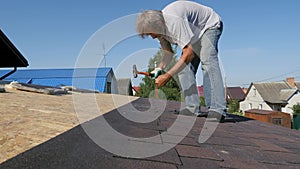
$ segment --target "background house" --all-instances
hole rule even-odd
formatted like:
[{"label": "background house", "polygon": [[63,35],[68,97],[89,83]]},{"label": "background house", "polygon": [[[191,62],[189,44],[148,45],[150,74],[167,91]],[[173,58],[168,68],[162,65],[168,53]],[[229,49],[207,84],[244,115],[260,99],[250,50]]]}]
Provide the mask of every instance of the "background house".
[{"label": "background house", "polygon": [[[62,69],[29,69],[19,70],[4,79],[10,81],[17,81],[22,83],[42,85],[49,86],[57,87],[66,86],[70,86],[81,89],[95,90],[104,93],[113,93],[117,94],[118,92],[117,85],[117,81],[114,75],[112,68],[106,67],[108,68],[80,68],[72,69],[74,68]],[[0,70],[0,74],[4,74],[6,70]]]},{"label": "background house", "polygon": [[[245,93],[241,87],[227,87],[226,90],[226,99],[232,100],[236,100],[240,101],[245,99]],[[198,93],[198,94],[200,97],[204,97],[204,90],[203,85],[197,87]]]},{"label": "background house", "polygon": [[226,99],[229,100],[235,100],[240,101],[244,100],[246,95],[245,94],[242,88],[240,87],[227,87],[226,90]]},{"label": "background house", "polygon": [[204,89],[202,84],[201,86],[197,86],[198,93],[199,97],[204,97]]},{"label": "background house", "polygon": [[281,111],[284,112],[286,112],[292,114],[293,112],[293,110],[291,108],[294,106],[292,105],[300,104],[300,92],[299,94],[300,88],[300,82],[295,82],[295,80],[292,76],[291,78],[287,78],[287,80],[286,80],[290,86],[294,89],[296,89],[296,91],[294,95],[287,101],[287,105],[284,107],[283,107]]},{"label": "background house", "polygon": [[118,89],[118,94],[124,95],[128,95],[133,96],[133,89],[132,85],[131,80],[130,78],[120,78],[122,79],[117,79]]},{"label": "background house", "polygon": [[254,109],[266,110],[281,111],[291,113],[292,111],[288,109],[291,107],[296,103],[300,101],[299,90],[296,86],[294,82],[289,79],[285,80],[287,81],[277,82],[268,82],[252,83],[249,88],[246,94],[246,97],[244,101],[240,102],[240,110],[244,112],[247,110]]},{"label": "background house", "polygon": [[133,94],[134,96],[138,94],[140,91],[140,87],[138,86],[133,86]]}]

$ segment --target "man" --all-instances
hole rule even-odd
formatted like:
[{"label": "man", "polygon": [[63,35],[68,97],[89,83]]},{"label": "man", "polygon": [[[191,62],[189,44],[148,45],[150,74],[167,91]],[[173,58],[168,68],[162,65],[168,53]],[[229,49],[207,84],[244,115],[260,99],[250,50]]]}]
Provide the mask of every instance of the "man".
[{"label": "man", "polygon": [[[217,120],[222,121],[226,115],[226,104],[223,81],[218,60],[218,41],[222,33],[223,25],[220,16],[212,9],[206,6],[190,1],[176,1],[166,6],[163,10],[148,10],[143,12],[138,16],[136,25],[137,27],[137,31],[141,37],[150,36],[154,39],[158,39],[164,52],[164,56],[161,62],[158,66],[152,73],[157,74],[156,79],[156,83],[160,86],[164,86],[173,75],[178,74],[180,84],[184,94],[186,106],[186,108],[180,111],[180,114],[194,114],[198,116],[204,115],[204,113],[200,111],[200,104],[196,82],[196,75],[200,62],[203,74],[204,95],[206,104],[208,108],[208,116],[211,117],[217,118]],[[160,75],[161,70],[167,66],[173,54],[171,44],[177,45],[181,48],[182,52],[180,59],[169,71],[164,74]]]}]

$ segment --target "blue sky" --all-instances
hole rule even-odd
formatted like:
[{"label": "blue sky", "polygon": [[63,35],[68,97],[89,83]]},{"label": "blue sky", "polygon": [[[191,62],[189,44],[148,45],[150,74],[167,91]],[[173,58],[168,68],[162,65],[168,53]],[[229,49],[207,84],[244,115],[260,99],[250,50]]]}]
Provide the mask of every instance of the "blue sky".
[{"label": "blue sky", "polygon": [[[115,22],[121,22],[123,18],[147,9],[161,9],[173,0],[111,0],[107,1],[89,0],[1,0],[0,13],[0,28],[28,60],[30,69],[41,68],[68,68],[73,67],[77,64],[78,58],[93,35],[104,27]],[[219,45],[219,54],[222,65],[222,69],[226,78],[228,86],[239,86],[248,87],[251,82],[264,81],[280,81],[290,76],[294,76],[300,82],[300,49],[299,45],[300,33],[299,11],[300,0],[277,0],[271,1],[263,0],[197,0],[195,1],[211,7],[221,16],[224,23],[224,30]],[[140,70],[146,70],[149,59],[159,48],[158,42],[150,38],[142,39],[135,36],[130,36],[111,46],[100,37],[95,49],[100,51],[92,58],[83,59],[88,64],[92,65],[99,62],[98,66],[104,66],[103,53],[104,48],[106,55],[106,65],[113,68],[118,78],[131,78],[131,66],[136,63]],[[130,20],[121,26],[112,28],[106,35],[106,39],[113,39],[125,30],[134,28],[134,22]],[[202,84],[202,73],[200,68],[197,75],[198,86]],[[141,82],[141,78],[133,79],[134,84]]]}]

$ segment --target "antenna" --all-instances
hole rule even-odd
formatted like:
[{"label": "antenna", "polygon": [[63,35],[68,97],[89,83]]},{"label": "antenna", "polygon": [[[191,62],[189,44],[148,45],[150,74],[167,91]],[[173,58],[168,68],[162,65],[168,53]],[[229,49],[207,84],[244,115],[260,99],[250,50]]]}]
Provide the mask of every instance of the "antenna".
[{"label": "antenna", "polygon": [[104,67],[106,67],[106,54],[107,56],[105,49],[105,43],[103,43],[102,48],[103,48],[103,52],[104,62]]},{"label": "antenna", "polygon": [[227,98],[227,77],[225,75],[224,80],[224,87],[225,91],[224,89],[225,93],[224,91],[225,97],[226,100]]}]

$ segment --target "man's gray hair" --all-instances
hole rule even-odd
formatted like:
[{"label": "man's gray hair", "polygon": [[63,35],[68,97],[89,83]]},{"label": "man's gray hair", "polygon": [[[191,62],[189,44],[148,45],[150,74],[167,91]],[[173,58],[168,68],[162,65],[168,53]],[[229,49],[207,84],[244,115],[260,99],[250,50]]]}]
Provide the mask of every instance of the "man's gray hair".
[{"label": "man's gray hair", "polygon": [[139,15],[137,19],[136,26],[137,31],[140,37],[141,36],[143,39],[148,34],[153,33],[161,35],[164,35],[165,33],[165,23],[163,15],[161,11],[157,10],[148,10],[146,11],[145,11],[140,14]]}]

